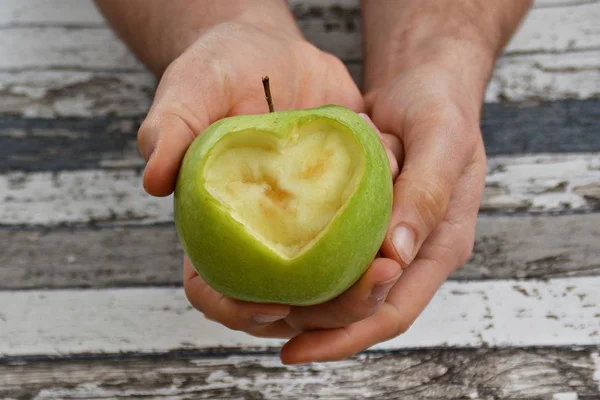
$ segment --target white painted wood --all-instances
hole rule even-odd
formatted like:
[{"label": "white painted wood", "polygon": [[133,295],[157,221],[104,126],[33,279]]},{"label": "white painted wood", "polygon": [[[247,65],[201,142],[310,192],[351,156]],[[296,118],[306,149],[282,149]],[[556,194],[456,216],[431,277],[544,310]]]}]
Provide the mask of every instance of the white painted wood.
[{"label": "white painted wood", "polygon": [[[0,114],[19,115],[25,117],[82,117],[111,115],[126,116],[134,116],[145,115],[152,100],[156,81],[149,73],[142,71],[125,73],[112,71],[34,70],[17,72],[0,72]],[[600,97],[600,50],[572,54],[568,57],[552,54],[541,54],[506,57],[500,60],[486,92],[485,102],[537,100],[584,99]],[[349,67],[353,77],[359,82],[362,71],[359,65],[350,63]]]},{"label": "white painted wood", "polygon": [[[153,198],[143,191],[141,171],[129,169],[112,170],[96,170],[28,173],[18,172],[0,174],[0,223],[8,225],[41,225],[71,223],[86,223],[96,221],[115,221],[149,223],[172,221],[172,198]],[[511,211],[515,210],[537,212],[565,210],[587,210],[600,199],[600,153],[586,154],[565,154],[510,157],[490,157],[487,185],[482,207],[485,211]],[[130,159],[124,159],[119,166],[143,166],[140,156],[132,155]],[[107,166],[111,166],[107,159]]]},{"label": "white painted wood", "polygon": [[61,69],[110,70],[114,71],[133,70],[143,70],[141,65],[112,31],[105,27],[93,28],[35,27],[22,27],[2,30],[0,36],[0,70],[13,70],[34,69],[38,70]]},{"label": "white painted wood", "polygon": [[[55,117],[111,115],[140,115],[146,112],[151,101],[155,84],[153,79],[127,49],[106,26],[90,0],[33,0],[26,2],[19,0],[0,0],[0,99],[0,113],[30,117]],[[600,36],[597,22],[600,18],[600,2],[559,2],[541,2],[547,5],[533,10],[508,48],[508,56],[501,58],[486,94],[487,102],[536,100],[583,99],[600,97]],[[361,69],[359,63],[362,54],[359,29],[326,31],[324,20],[306,19],[300,22],[307,36],[318,45],[348,60],[355,60],[348,64],[353,76],[360,83]],[[291,5],[311,5],[309,0],[295,0]],[[342,3],[349,7],[356,6],[356,0]],[[338,0],[328,0],[323,4],[337,4]]]},{"label": "white painted wood", "polygon": [[600,44],[600,25],[598,21],[600,17],[600,2],[571,6],[543,8],[537,8],[530,11],[526,19],[505,50],[506,53],[524,52],[563,51],[578,49],[597,49]]},{"label": "white painted wood", "polygon": [[[83,26],[67,27],[57,24],[51,24],[47,26],[22,26],[6,27],[0,36],[0,69],[17,68],[62,68],[73,67],[95,69],[109,68],[120,70],[124,68],[137,69],[142,68],[109,28],[95,23],[90,27]],[[506,49],[506,54],[537,52],[555,52],[591,50],[597,50],[600,45],[600,29],[597,22],[600,17],[600,2],[586,5],[560,8],[544,8],[532,10],[524,23]],[[327,29],[325,22],[319,19],[311,19],[298,22],[310,41],[346,60],[356,60],[362,58],[361,33],[359,29],[360,21],[355,20],[356,30],[335,30]],[[85,1],[78,7],[74,7],[75,21],[79,14],[87,15],[97,12],[89,2]],[[48,20],[53,21],[53,13],[49,13]],[[63,13],[67,15],[73,11],[64,10]],[[63,3],[63,7],[67,8],[69,4]],[[80,19],[90,20],[89,16]],[[88,10],[80,8],[85,6]],[[33,19],[39,20],[41,16]]]},{"label": "white painted wood", "polygon": [[486,179],[486,190],[482,205],[482,209],[495,210],[504,209],[508,210],[517,209],[525,209],[532,211],[578,210],[588,208],[590,197],[600,199],[593,190],[600,189],[600,154],[586,155],[555,154],[515,157],[491,157],[488,162],[488,175]]},{"label": "white painted wood", "polygon": [[0,28],[8,26],[31,24],[42,24],[49,25],[53,24],[70,25],[104,25],[105,23],[102,17],[90,0],[0,0]]},{"label": "white painted wood", "polygon": [[84,171],[51,173],[33,173],[29,174],[18,172],[0,175],[0,193],[3,197],[0,207],[0,220],[2,224],[56,224],[111,220],[126,220],[144,222],[172,221],[172,198],[153,198],[144,192],[142,185],[142,175],[134,170],[105,171],[99,170]]},{"label": "white painted wood", "polygon": [[568,99],[587,99],[600,97],[600,50],[577,53],[561,54],[540,54],[513,56],[504,57],[499,59],[485,94],[485,101],[492,103],[504,101],[519,102],[526,100],[534,100],[538,101]]},{"label": "white painted wood", "polygon": [[67,117],[83,117],[113,115],[118,116],[138,116],[146,113],[151,103],[156,82],[152,75],[144,71],[127,73],[60,70],[48,70],[45,71],[0,72],[0,114],[19,115],[25,117],[42,117],[46,118]]},{"label": "white painted wood", "polygon": [[[142,288],[134,289],[34,291],[0,292],[0,356],[59,355],[82,353],[157,352],[189,348],[237,347],[262,348],[282,345],[282,341],[274,339],[260,339],[227,329],[204,318],[189,306],[182,289],[166,288]],[[548,282],[522,281],[446,282],[421,316],[406,334],[374,347],[378,349],[395,349],[431,347],[534,346],[600,345],[600,277],[549,280]]]}]

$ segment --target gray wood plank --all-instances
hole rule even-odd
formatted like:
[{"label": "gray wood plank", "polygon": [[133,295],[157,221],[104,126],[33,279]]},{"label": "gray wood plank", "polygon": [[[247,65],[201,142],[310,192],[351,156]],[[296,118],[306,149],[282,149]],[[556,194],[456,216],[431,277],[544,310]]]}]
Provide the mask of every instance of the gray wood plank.
[{"label": "gray wood plank", "polygon": [[8,361],[0,364],[0,397],[5,398],[48,400],[53,399],[147,398],[158,399],[307,399],[339,400],[344,399],[391,399],[418,400],[489,399],[550,400],[563,399],[596,400],[600,398],[600,388],[594,378],[596,370],[594,349],[544,348],[540,349],[490,349],[405,351],[389,353],[366,353],[346,361],[328,364],[289,367],[280,364],[276,355],[266,354],[245,354],[222,356],[179,354],[47,360],[43,359]]},{"label": "gray wood plank", "polygon": [[[173,225],[167,224],[151,226],[107,226],[94,228],[0,229],[0,241],[2,248],[0,255],[0,290],[45,288],[108,287],[168,285],[179,285],[181,281],[181,266],[182,252]],[[600,275],[600,250],[597,245],[600,235],[600,214],[553,216],[483,216],[479,218],[474,254],[469,262],[452,276],[452,280],[468,280],[524,278],[545,279],[553,277],[592,276]]]},{"label": "gray wood plank", "polygon": [[[11,171],[53,171],[95,168],[142,167],[143,162],[136,149],[136,135],[142,116],[130,118],[111,117],[50,119],[9,117],[0,119],[0,173]],[[600,100],[566,100],[530,105],[485,104],[481,125],[487,154],[493,156],[544,153],[564,153],[600,151]]]}]

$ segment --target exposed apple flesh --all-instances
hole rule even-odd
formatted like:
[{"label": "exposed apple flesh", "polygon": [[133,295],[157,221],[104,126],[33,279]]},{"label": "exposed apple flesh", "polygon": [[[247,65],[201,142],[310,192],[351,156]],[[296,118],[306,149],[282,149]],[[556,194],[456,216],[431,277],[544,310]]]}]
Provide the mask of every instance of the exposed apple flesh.
[{"label": "exposed apple flesh", "polygon": [[302,305],[321,303],[338,295],[351,286],[369,266],[383,241],[391,213],[392,195],[392,181],[387,157],[379,138],[371,126],[354,112],[339,106],[325,106],[313,109],[274,112],[269,114],[232,117],[214,123],[194,141],[186,153],[179,173],[174,199],[176,229],[184,250],[196,270],[213,288],[226,295],[241,300]]},{"label": "exposed apple flesh", "polygon": [[205,186],[211,194],[230,210],[231,216],[243,225],[246,230],[283,258],[291,259],[311,246],[356,189],[357,179],[364,171],[364,156],[354,135],[335,122],[326,120],[315,120],[293,130],[287,138],[281,140],[268,133],[251,130],[224,138],[213,149],[204,168]]}]

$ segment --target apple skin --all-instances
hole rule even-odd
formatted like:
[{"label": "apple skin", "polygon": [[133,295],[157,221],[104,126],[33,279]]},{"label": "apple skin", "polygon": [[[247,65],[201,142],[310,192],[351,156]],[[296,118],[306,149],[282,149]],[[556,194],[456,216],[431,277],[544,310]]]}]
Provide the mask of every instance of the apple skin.
[{"label": "apple skin", "polygon": [[[250,302],[298,305],[314,305],[334,298],[352,286],[369,267],[384,239],[391,214],[393,185],[387,155],[376,132],[365,120],[351,110],[339,106],[327,105],[318,108],[275,112],[267,114],[230,117],[214,123],[195,139],[186,153],[179,172],[174,197],[174,216],[177,232],[183,248],[196,271],[212,288],[229,297]],[[362,175],[357,182],[355,191],[310,248],[292,259],[284,259],[245,230],[244,226],[230,215],[218,199],[213,197],[204,186],[203,164],[215,144],[227,135],[250,128],[269,132],[284,139],[297,124],[321,118],[330,119],[351,129],[364,151],[364,166]]]}]

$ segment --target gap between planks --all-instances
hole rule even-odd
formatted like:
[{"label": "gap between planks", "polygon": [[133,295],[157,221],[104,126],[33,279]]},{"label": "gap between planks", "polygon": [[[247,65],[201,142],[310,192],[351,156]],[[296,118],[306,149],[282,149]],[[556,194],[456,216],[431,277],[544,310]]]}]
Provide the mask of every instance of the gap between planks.
[{"label": "gap between planks", "polygon": [[[150,353],[192,349],[233,348],[268,348],[281,346],[282,341],[274,339],[261,339],[228,329],[204,318],[190,306],[181,288],[130,288],[126,289],[23,291],[0,291],[0,356],[9,357],[40,355],[56,355],[134,352]],[[600,277],[560,278],[543,281],[520,281],[516,280],[469,282],[446,282],[423,313],[405,334],[372,348],[382,350],[441,347],[473,347],[600,346]]]}]

